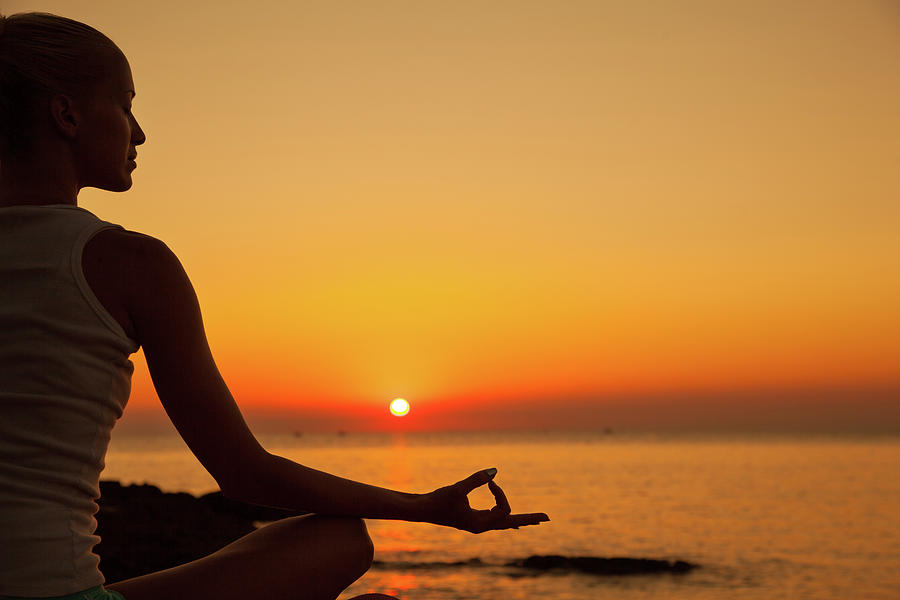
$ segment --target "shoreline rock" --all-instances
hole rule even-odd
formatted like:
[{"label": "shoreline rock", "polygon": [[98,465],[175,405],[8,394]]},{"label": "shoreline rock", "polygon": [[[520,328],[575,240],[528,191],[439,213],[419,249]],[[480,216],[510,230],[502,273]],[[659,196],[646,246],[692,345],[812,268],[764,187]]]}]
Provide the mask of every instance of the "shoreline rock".
[{"label": "shoreline rock", "polygon": [[166,493],[151,484],[123,486],[117,481],[101,481],[97,532],[102,541],[93,549],[101,558],[100,567],[109,583],[161,570],[200,558],[255,530],[257,522],[277,520],[302,513],[256,506],[229,499],[216,492],[197,497],[184,493]]}]

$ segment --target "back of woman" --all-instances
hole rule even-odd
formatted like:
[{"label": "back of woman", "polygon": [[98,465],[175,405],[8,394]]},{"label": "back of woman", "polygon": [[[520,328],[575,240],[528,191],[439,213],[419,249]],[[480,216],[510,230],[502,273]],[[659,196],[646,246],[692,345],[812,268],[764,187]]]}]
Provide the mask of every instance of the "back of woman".
[{"label": "back of woman", "polygon": [[100,231],[116,227],[75,206],[0,206],[0,427],[0,595],[57,596],[73,589],[86,589],[104,582],[92,547],[99,541],[95,535],[99,477],[114,422],[120,417],[128,397],[133,366],[128,356],[138,349],[93,294],[83,274],[81,264],[82,251],[87,241]]}]

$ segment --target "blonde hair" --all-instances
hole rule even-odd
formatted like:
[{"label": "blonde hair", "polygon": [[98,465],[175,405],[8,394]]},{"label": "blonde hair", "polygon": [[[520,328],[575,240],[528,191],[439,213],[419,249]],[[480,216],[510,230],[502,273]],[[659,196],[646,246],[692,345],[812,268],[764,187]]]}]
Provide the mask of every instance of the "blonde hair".
[{"label": "blonde hair", "polygon": [[108,57],[112,51],[122,54],[113,41],[97,30],[81,22],[48,13],[30,12],[0,17],[0,155],[24,151],[29,147],[29,140],[41,103],[55,93],[83,93],[91,89],[108,75]]}]

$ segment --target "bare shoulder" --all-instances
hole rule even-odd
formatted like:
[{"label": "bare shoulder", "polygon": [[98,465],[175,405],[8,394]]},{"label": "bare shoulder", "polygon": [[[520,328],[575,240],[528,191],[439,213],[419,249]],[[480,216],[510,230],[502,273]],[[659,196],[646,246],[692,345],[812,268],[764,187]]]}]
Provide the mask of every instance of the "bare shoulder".
[{"label": "bare shoulder", "polygon": [[[129,292],[142,292],[145,287],[160,288],[158,286],[185,285],[187,277],[180,261],[171,249],[162,241],[154,237],[138,232],[119,229],[109,229],[100,232],[89,242],[84,251],[83,264],[86,268],[89,261],[106,264],[106,273],[113,275],[120,283],[128,282]],[[130,297],[135,298],[134,293],[128,293]]]},{"label": "bare shoulder", "polygon": [[148,235],[133,231],[121,229],[106,229],[96,234],[89,242],[85,249],[87,253],[90,249],[95,254],[102,256],[107,260],[119,259],[130,263],[132,267],[140,266],[151,267],[167,263],[178,262],[174,254],[163,241]]},{"label": "bare shoulder", "polygon": [[82,267],[86,280],[100,301],[111,315],[116,319],[131,338],[143,345],[147,327],[142,325],[152,315],[164,307],[166,298],[190,296],[194,293],[190,282],[178,258],[163,241],[148,235],[123,229],[107,229],[96,234],[85,247],[82,257]]}]

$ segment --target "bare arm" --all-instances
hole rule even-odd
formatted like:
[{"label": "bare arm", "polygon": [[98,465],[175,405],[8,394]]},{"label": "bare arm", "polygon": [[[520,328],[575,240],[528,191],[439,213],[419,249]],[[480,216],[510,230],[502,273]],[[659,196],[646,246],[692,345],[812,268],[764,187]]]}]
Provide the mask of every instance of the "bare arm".
[{"label": "bare arm", "polygon": [[511,515],[503,492],[491,481],[491,488],[499,504],[491,511],[476,511],[469,508],[466,494],[493,479],[493,473],[481,471],[462,481],[427,494],[409,494],[352,481],[304,466],[266,452],[255,438],[244,420],[213,359],[203,327],[199,303],[188,277],[177,258],[163,243],[150,237],[131,234],[129,251],[134,266],[126,304],[137,340],[143,347],[157,393],[169,417],[192,451],[229,497],[253,503],[332,515],[431,522],[473,531],[516,527],[547,520],[546,514]]}]

